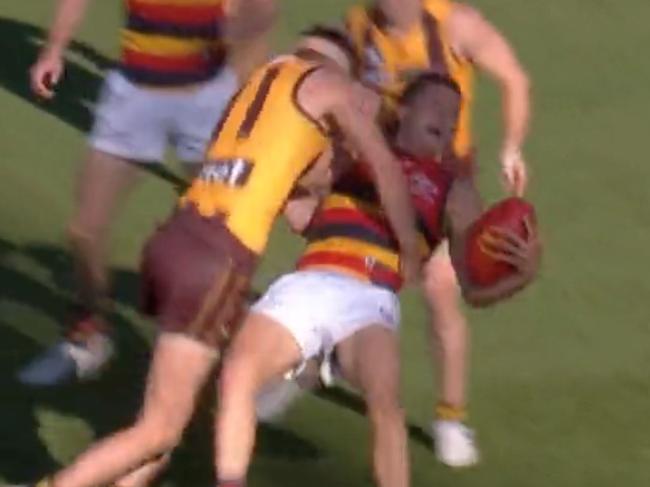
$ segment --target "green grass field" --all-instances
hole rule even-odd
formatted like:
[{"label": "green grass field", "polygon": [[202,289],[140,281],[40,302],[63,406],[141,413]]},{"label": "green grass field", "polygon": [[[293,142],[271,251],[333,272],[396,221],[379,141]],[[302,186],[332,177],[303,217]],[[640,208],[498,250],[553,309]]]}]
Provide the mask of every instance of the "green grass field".
[{"label": "green grass field", "polygon": [[[416,294],[404,296],[404,397],[412,430],[413,486],[466,487],[640,487],[650,485],[650,427],[647,419],[650,403],[650,284],[645,273],[650,262],[650,168],[644,146],[647,142],[650,66],[643,49],[650,45],[650,4],[645,0],[576,0],[532,2],[517,0],[479,0],[475,1],[513,40],[534,81],[535,117],[527,153],[534,174],[530,198],[537,204],[547,248],[540,282],[522,296],[493,310],[470,313],[474,332],[471,413],[485,457],[479,468],[455,473],[438,465],[417,427],[428,424],[435,391],[427,353],[424,307]],[[34,57],[54,2],[3,0],[0,6],[0,178],[0,481],[30,480],[70,460],[93,439],[129,422],[137,408],[153,329],[135,311],[138,249],[154,224],[168,212],[175,193],[162,179],[150,176],[127,205],[112,237],[119,307],[115,316],[121,353],[113,367],[97,382],[55,391],[23,390],[11,379],[17,367],[57,337],[71,299],[70,258],[64,243],[63,226],[71,208],[72,180],[83,150],[89,112],[100,81],[102,56],[115,57],[120,14],[119,1],[95,1],[72,55],[67,77],[55,102],[43,105],[28,97],[26,70]],[[365,420],[344,402],[309,396],[277,427],[262,429],[250,486],[370,486]],[[210,424],[204,407],[162,483],[167,486],[210,486]],[[476,125],[481,151],[483,191],[492,199],[499,197],[496,157],[500,131],[498,97],[492,85],[480,83]],[[349,1],[285,0],[278,45],[285,45],[297,29],[315,19],[334,19]],[[299,243],[280,228],[258,277],[259,287],[290,265]]]}]

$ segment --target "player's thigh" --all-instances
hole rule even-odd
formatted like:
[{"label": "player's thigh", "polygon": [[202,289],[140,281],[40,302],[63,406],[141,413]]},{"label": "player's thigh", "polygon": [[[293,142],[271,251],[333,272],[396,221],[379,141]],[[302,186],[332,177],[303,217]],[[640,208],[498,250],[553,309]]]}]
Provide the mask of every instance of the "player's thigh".
[{"label": "player's thigh", "polygon": [[82,228],[87,231],[91,231],[104,228],[127,193],[138,181],[140,177],[140,171],[135,165],[115,156],[91,148],[80,169],[77,182],[75,204],[75,210],[71,225]]},{"label": "player's thigh", "polygon": [[400,368],[398,335],[395,331],[381,324],[375,324],[363,328],[336,346],[337,358],[344,378],[361,391],[369,404],[376,402],[397,404],[399,396],[399,382]]},{"label": "player's thigh", "polygon": [[179,160],[184,161],[186,169],[190,169],[192,163],[199,163],[204,160],[206,150],[217,125],[218,125],[238,87],[238,82],[235,74],[230,68],[226,67],[212,80],[202,85],[198,89],[188,92],[177,99],[178,104],[175,112],[173,128],[173,142]]},{"label": "player's thigh", "polygon": [[230,388],[242,384],[258,388],[275,378],[287,372],[298,365],[302,360],[301,350],[294,337],[285,326],[272,318],[262,313],[251,312],[246,317],[243,324],[235,336],[225,355],[221,376],[221,387]]},{"label": "player's thigh", "polygon": [[162,332],[157,339],[148,378],[141,420],[155,428],[162,427],[174,436],[181,433],[192,414],[197,397],[216,361],[217,355],[214,349],[194,339],[181,334]]}]

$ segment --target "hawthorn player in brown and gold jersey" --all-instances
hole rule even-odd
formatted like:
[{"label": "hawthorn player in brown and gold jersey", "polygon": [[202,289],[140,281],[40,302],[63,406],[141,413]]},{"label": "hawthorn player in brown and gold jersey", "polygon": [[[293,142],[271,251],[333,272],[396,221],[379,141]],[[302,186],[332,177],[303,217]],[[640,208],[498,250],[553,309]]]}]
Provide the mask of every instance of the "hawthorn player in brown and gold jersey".
[{"label": "hawthorn player in brown and gold jersey", "polygon": [[[472,149],[471,116],[474,94],[475,69],[483,71],[498,83],[502,94],[504,126],[501,157],[503,179],[508,190],[521,195],[527,184],[526,166],[520,152],[528,130],[529,106],[528,79],[507,41],[480,13],[470,6],[449,0],[376,0],[367,6],[354,6],[347,16],[348,31],[362,62],[361,76],[364,82],[378,89],[384,96],[389,115],[395,99],[413,74],[423,70],[447,75],[454,80],[461,90],[461,108],[459,114],[458,129],[453,146],[458,155],[465,155]],[[440,398],[433,427],[437,457],[450,466],[468,466],[478,461],[478,453],[471,434],[464,425],[467,343],[468,329],[461,310],[456,280],[445,246],[430,259],[425,271],[425,291],[432,313],[432,336],[436,337]]]},{"label": "hawthorn player in brown and gold jersey", "polygon": [[160,327],[154,350],[142,411],[134,425],[94,445],[69,466],[47,480],[53,487],[91,487],[116,483],[129,472],[153,469],[167,460],[167,453],[176,446],[193,411],[196,399],[239,321],[252,274],[259,256],[264,251],[272,223],[300,178],[326,149],[330,141],[329,131],[335,127],[364,157],[374,161],[372,172],[397,240],[406,271],[415,275],[419,266],[414,215],[407,192],[405,179],[395,158],[386,145],[379,128],[364,117],[356,102],[360,89],[350,76],[354,68],[354,57],[344,35],[323,27],[305,33],[295,54],[280,57],[257,70],[234,98],[208,150],[208,160],[172,215],[149,240],[143,252],[142,273],[145,310],[155,317]]}]

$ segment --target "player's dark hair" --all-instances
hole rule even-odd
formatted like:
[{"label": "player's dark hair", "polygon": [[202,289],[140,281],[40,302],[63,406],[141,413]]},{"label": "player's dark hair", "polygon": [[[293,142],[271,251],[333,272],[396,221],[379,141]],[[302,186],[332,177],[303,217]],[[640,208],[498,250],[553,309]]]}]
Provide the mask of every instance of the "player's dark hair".
[{"label": "player's dark hair", "polygon": [[301,37],[314,37],[322,39],[334,44],[346,54],[349,59],[354,72],[357,73],[360,62],[353,44],[346,32],[342,29],[337,27],[320,24],[316,24],[300,33]]},{"label": "player's dark hair", "polygon": [[411,81],[407,86],[400,100],[400,104],[408,104],[421,91],[426,87],[431,84],[445,87],[453,91],[459,96],[461,96],[461,91],[459,85],[452,79],[449,76],[435,72],[428,71],[420,74]]}]

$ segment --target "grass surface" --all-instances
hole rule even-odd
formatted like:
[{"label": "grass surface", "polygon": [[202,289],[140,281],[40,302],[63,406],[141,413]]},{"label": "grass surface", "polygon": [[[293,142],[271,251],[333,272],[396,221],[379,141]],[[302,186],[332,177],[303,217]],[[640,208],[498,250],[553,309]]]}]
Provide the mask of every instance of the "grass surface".
[{"label": "grass surface", "polygon": [[[535,119],[527,151],[534,177],[531,197],[538,208],[547,246],[543,274],[538,284],[523,296],[491,311],[470,313],[474,330],[471,411],[485,459],[479,468],[457,474],[438,465],[415,427],[412,444],[414,485],[503,487],[650,486],[650,440],[647,414],[650,395],[650,331],[648,304],[650,285],[645,274],[650,258],[650,167],[646,161],[650,67],[642,50],[650,44],[650,4],[645,0],[575,0],[535,2],[516,0],[479,0],[479,6],[511,37],[534,79]],[[28,97],[26,71],[33,58],[50,14],[51,2],[4,0],[0,6],[0,134],[2,191],[0,198],[0,480],[28,480],[69,461],[94,438],[129,422],[138,406],[152,329],[135,313],[136,267],[140,246],[155,223],[166,215],[174,198],[172,188],[160,178],[149,177],[128,202],[112,237],[119,306],[115,318],[121,355],[108,373],[95,383],[54,391],[24,391],[11,379],[15,369],[56,337],[71,298],[70,262],[61,231],[71,208],[72,181],[84,146],[83,140],[104,60],[117,52],[116,31],[120,20],[119,1],[93,2],[56,102],[42,105]],[[302,402],[280,426],[263,429],[250,486],[370,486],[365,421],[344,402],[311,397]],[[418,295],[404,296],[404,398],[412,425],[426,425],[434,398],[432,373],[425,343],[425,312]],[[210,430],[205,407],[163,481],[164,485],[210,485]],[[492,200],[498,197],[496,154],[500,132],[497,91],[487,83],[480,82],[476,123],[481,152],[483,189]],[[284,1],[278,44],[285,45],[303,24],[336,16],[349,1]],[[259,287],[290,265],[299,243],[279,227],[258,278]]]}]

